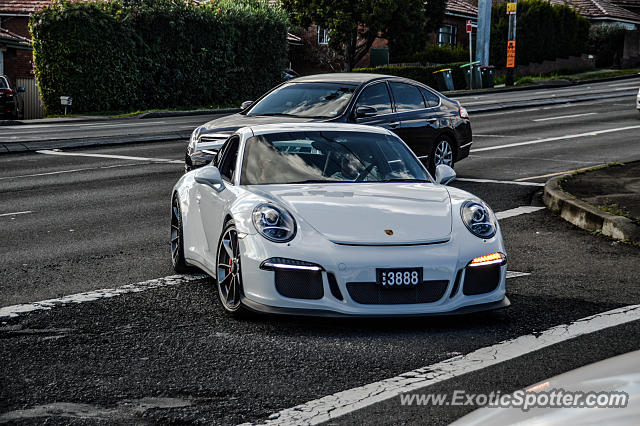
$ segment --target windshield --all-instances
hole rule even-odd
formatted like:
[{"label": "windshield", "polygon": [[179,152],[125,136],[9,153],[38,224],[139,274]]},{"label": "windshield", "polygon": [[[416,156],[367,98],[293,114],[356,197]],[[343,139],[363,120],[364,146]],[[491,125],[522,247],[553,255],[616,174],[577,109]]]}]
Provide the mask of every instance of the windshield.
[{"label": "windshield", "polygon": [[245,147],[240,184],[246,185],[270,184],[364,182],[431,182],[428,175],[418,161],[398,138],[389,135],[363,132],[309,131],[270,134],[255,136],[248,139]]},{"label": "windshield", "polygon": [[294,83],[282,87],[274,91],[258,102],[246,115],[252,116],[259,115],[304,117],[309,118],[331,118],[336,117],[343,113],[353,94],[355,87],[342,84],[324,83]]}]

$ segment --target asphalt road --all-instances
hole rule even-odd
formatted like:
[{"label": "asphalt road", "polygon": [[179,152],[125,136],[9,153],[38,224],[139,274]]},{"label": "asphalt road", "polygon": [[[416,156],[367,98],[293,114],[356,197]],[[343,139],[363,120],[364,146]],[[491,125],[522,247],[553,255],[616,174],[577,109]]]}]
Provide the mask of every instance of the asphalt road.
[{"label": "asphalt road", "polygon": [[[341,391],[372,383],[485,347],[616,308],[640,303],[638,248],[579,230],[544,209],[500,220],[508,252],[509,270],[530,274],[507,280],[511,308],[472,316],[382,320],[324,320],[282,317],[257,317],[247,320],[231,319],[223,313],[208,279],[85,303],[75,303],[0,321],[0,421],[26,422],[47,420],[53,424],[118,422],[155,423],[185,422],[226,424],[264,421],[270,414]],[[0,223],[4,232],[0,244],[0,307],[38,301],[98,289],[113,288],[172,275],[168,247],[170,189],[181,174],[185,140],[63,150],[64,155],[45,152],[0,155]],[[602,163],[640,158],[640,120],[632,96],[472,115],[475,142],[471,157],[455,165],[460,180],[453,184],[481,196],[497,213],[523,206],[540,206],[540,185],[549,175]],[[579,337],[432,386],[427,392],[515,390],[573,368],[639,348],[640,322],[636,321]],[[331,421],[343,424],[448,424],[475,407],[403,407],[396,396]]]}]

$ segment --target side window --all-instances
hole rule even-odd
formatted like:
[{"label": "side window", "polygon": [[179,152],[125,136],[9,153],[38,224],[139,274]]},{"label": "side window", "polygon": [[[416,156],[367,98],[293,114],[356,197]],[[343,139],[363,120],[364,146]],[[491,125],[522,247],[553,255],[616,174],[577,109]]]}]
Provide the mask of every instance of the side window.
[{"label": "side window", "polygon": [[429,90],[421,87],[420,89],[427,103],[428,107],[433,107],[437,106],[440,102],[440,100],[438,96]]},{"label": "side window", "polygon": [[360,95],[357,102],[356,107],[361,106],[368,106],[376,108],[378,115],[387,114],[392,113],[391,100],[385,83],[378,83],[373,85],[366,87]]},{"label": "side window", "polygon": [[222,178],[227,181],[232,182],[237,162],[238,153],[239,145],[239,137],[235,137],[227,142],[227,146],[219,163],[219,168]]},{"label": "side window", "polygon": [[396,104],[396,108],[398,112],[415,110],[418,109],[425,109],[425,104],[419,89],[415,86],[403,83],[395,82],[390,83]]}]

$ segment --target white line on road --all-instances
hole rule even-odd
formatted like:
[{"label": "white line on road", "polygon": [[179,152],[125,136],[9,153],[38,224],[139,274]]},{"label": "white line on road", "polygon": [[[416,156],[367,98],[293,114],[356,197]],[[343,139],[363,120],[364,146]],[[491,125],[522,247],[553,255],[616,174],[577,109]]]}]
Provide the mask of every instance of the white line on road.
[{"label": "white line on road", "polygon": [[377,382],[340,392],[281,411],[270,416],[265,425],[313,425],[328,421],[407,392],[414,392],[418,390],[470,372],[477,371],[580,336],[634,321],[640,320],[640,305],[631,305],[583,318],[571,323],[556,326],[539,333],[525,335],[490,346],[479,349],[466,355],[458,356],[390,378]]},{"label": "white line on road", "polygon": [[612,84],[608,84],[609,87],[622,86],[632,84],[633,82],[626,81],[624,82]]},{"label": "white line on road", "polygon": [[91,171],[101,169],[106,169],[122,167],[140,166],[137,164],[119,164],[115,165],[95,167],[75,169],[52,172],[41,173],[35,174],[23,175],[0,177],[0,180],[14,179],[23,178],[35,177],[55,175],[68,173],[72,173],[84,171]]},{"label": "white line on road", "polygon": [[618,128],[597,130],[578,134],[574,134],[528,141],[523,142],[519,142],[502,145],[473,149],[470,151],[471,153],[495,150],[509,148],[519,146],[536,144],[554,141],[573,139],[588,136],[596,136],[602,134],[631,130],[640,128],[640,124],[636,126],[630,126]]},{"label": "white line on road", "polygon": [[54,307],[74,303],[83,303],[117,296],[129,293],[135,293],[151,289],[179,285],[204,279],[207,275],[173,275],[165,277],[109,289],[103,289],[70,295],[59,298],[30,303],[8,306],[0,308],[0,319],[15,317],[21,314],[41,310],[48,310]]},{"label": "white line on road", "polygon": [[8,216],[12,216],[24,214],[29,214],[33,212],[31,211],[22,211],[18,212],[8,213],[0,214],[0,217]]},{"label": "white line on road", "polygon": [[523,206],[499,212],[495,213],[498,220],[499,220],[524,214],[532,213],[540,210],[545,209],[545,207],[533,206]]},{"label": "white line on road", "polygon": [[537,119],[533,119],[532,121],[537,122],[553,120],[557,120],[562,119],[579,117],[593,115],[599,114],[595,112],[591,112],[589,113],[578,114],[570,115],[560,116],[544,118]]},{"label": "white line on road", "polygon": [[[35,311],[51,309],[55,307],[73,303],[81,303],[95,301],[101,299],[115,297],[124,294],[135,293],[157,288],[174,286],[201,280],[208,278],[208,275],[200,274],[192,275],[174,275],[108,289],[102,289],[64,296],[60,298],[3,307],[0,308],[0,319],[5,319],[19,316],[19,315]],[[514,271],[507,271],[506,278],[515,278],[531,274],[529,273]]]},{"label": "white line on road", "polygon": [[519,137],[517,136],[497,135],[488,134],[473,134],[474,137],[483,137],[502,138],[508,138]]},{"label": "white line on road", "polygon": [[526,186],[537,186],[542,187],[545,185],[544,183],[528,182],[511,181],[499,180],[484,179],[468,178],[457,178],[454,180],[461,181],[472,182],[483,183],[487,183],[508,184]]},{"label": "white line on road", "polygon": [[36,153],[49,155],[70,156],[93,157],[98,158],[121,159],[125,160],[146,161],[158,162],[167,163],[178,164],[182,164],[185,162],[182,160],[176,160],[156,158],[139,157],[118,155],[106,154],[79,153],[77,152],[67,152],[48,150],[40,150]]},{"label": "white line on road", "polygon": [[125,123],[106,123],[102,122],[80,123],[67,124],[53,123],[47,123],[28,125],[23,125],[7,126],[7,129],[14,129],[18,130],[29,129],[47,129],[53,127],[53,128],[74,127],[127,127],[143,125],[145,126],[150,125],[167,124],[167,121],[160,121],[132,120]]}]

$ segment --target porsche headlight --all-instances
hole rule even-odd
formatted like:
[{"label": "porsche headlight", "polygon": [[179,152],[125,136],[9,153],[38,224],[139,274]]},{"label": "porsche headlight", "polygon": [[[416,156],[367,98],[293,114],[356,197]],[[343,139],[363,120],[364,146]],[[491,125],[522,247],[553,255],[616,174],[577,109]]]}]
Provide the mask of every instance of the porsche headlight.
[{"label": "porsche headlight", "polygon": [[281,243],[287,242],[292,240],[296,233],[296,223],[291,214],[287,212],[284,208],[279,207],[272,204],[261,204],[254,208],[252,216],[254,224],[257,230],[262,236],[271,241]]},{"label": "porsche headlight", "polygon": [[480,201],[466,201],[461,208],[461,216],[464,223],[471,233],[480,238],[487,239],[492,237],[496,234],[497,222],[494,214],[487,205]]}]

